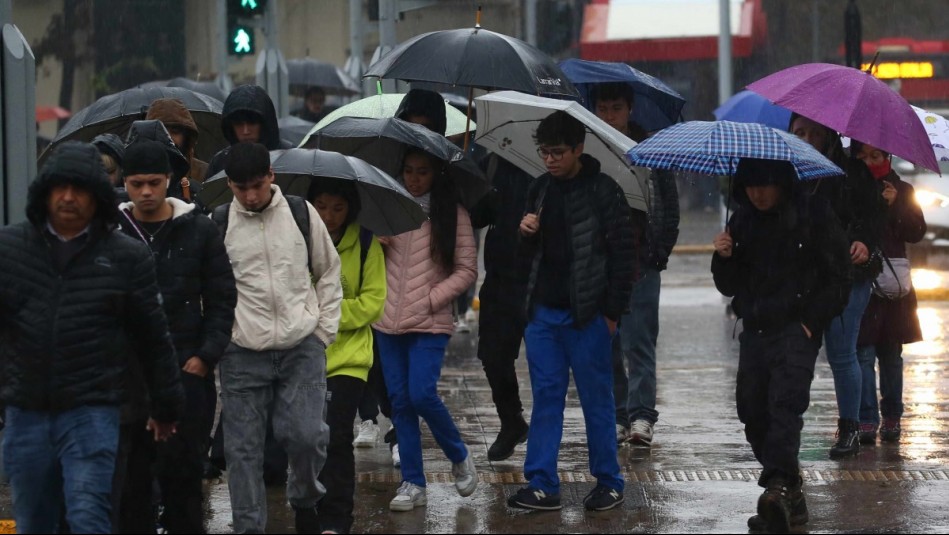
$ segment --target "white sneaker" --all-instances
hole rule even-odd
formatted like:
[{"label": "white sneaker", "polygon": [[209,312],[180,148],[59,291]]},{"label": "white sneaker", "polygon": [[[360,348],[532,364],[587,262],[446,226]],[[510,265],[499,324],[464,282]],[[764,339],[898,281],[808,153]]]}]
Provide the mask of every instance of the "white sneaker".
[{"label": "white sneaker", "polygon": [[634,445],[647,447],[651,447],[651,443],[654,435],[653,424],[645,420],[638,419],[633,422],[628,437],[628,442]]},{"label": "white sneaker", "polygon": [[379,426],[370,420],[365,420],[360,423],[358,435],[354,440],[353,445],[358,448],[369,448],[375,445],[379,438]]},{"label": "white sneaker", "polygon": [[474,310],[469,308],[465,315],[465,320],[469,323],[475,322],[477,319],[477,314]]},{"label": "white sneaker", "polygon": [[458,492],[462,497],[470,496],[475,490],[478,484],[478,473],[472,457],[470,451],[465,460],[460,463],[454,463],[452,466],[452,474],[455,481],[455,485]]},{"label": "white sneaker", "polygon": [[397,443],[392,449],[392,461],[394,467],[400,467],[401,463],[399,451],[399,446]]},{"label": "white sneaker", "polygon": [[405,480],[398,489],[396,495],[390,502],[389,507],[391,511],[396,511],[401,512],[410,511],[416,507],[421,507],[427,505],[426,489]]},{"label": "white sneaker", "polygon": [[455,324],[455,332],[460,333],[470,333],[471,331],[470,326],[464,317],[459,317]]},{"label": "white sneaker", "polygon": [[616,427],[616,435],[617,443],[621,444],[627,441],[629,437],[629,429],[620,424],[616,424],[615,429]]}]

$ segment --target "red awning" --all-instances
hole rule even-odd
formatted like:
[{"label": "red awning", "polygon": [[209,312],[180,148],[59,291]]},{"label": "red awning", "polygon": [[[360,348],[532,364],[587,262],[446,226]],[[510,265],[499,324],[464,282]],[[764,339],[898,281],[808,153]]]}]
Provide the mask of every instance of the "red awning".
[{"label": "red awning", "polygon": [[[600,61],[637,62],[650,61],[679,61],[717,58],[718,48],[719,0],[594,0],[585,9],[580,44],[580,56],[584,59]],[[748,57],[755,47],[765,42],[766,18],[759,0],[731,0],[732,51],[734,57]]]}]

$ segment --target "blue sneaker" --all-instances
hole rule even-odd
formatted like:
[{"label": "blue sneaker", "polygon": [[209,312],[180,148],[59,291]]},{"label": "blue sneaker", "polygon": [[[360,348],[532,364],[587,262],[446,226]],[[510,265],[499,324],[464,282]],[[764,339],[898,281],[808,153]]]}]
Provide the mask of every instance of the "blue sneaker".
[{"label": "blue sneaker", "polygon": [[508,506],[515,508],[552,511],[562,509],[560,494],[549,495],[541,490],[530,487],[525,487],[520,489],[512,496],[508,500]]},{"label": "blue sneaker", "polygon": [[585,508],[590,511],[605,511],[613,508],[619,505],[625,500],[622,492],[603,485],[597,485],[583,500]]}]

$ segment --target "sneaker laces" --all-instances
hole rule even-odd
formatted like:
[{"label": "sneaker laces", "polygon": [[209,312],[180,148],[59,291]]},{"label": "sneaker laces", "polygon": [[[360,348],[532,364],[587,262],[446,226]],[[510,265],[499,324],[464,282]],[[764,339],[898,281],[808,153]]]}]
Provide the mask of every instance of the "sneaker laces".
[{"label": "sneaker laces", "polygon": [[650,432],[650,424],[644,420],[637,420],[633,422],[630,430],[630,434],[634,433],[649,434]]}]

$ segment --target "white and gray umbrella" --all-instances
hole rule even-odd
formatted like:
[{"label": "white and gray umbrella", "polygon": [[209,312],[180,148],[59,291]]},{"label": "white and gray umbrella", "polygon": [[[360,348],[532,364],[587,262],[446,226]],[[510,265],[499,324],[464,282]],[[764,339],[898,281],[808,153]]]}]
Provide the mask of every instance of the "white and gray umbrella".
[{"label": "white and gray umbrella", "polygon": [[587,130],[583,152],[595,158],[601,163],[601,171],[615,180],[622,188],[630,205],[636,209],[649,212],[648,194],[649,169],[631,166],[625,154],[637,143],[623,135],[597,117],[578,102],[540,97],[512,91],[501,91],[477,97],[479,126],[476,143],[495,153],[535,177],[547,172],[544,163],[537,155],[534,134],[540,121],[556,111],[564,111],[584,124]]}]

